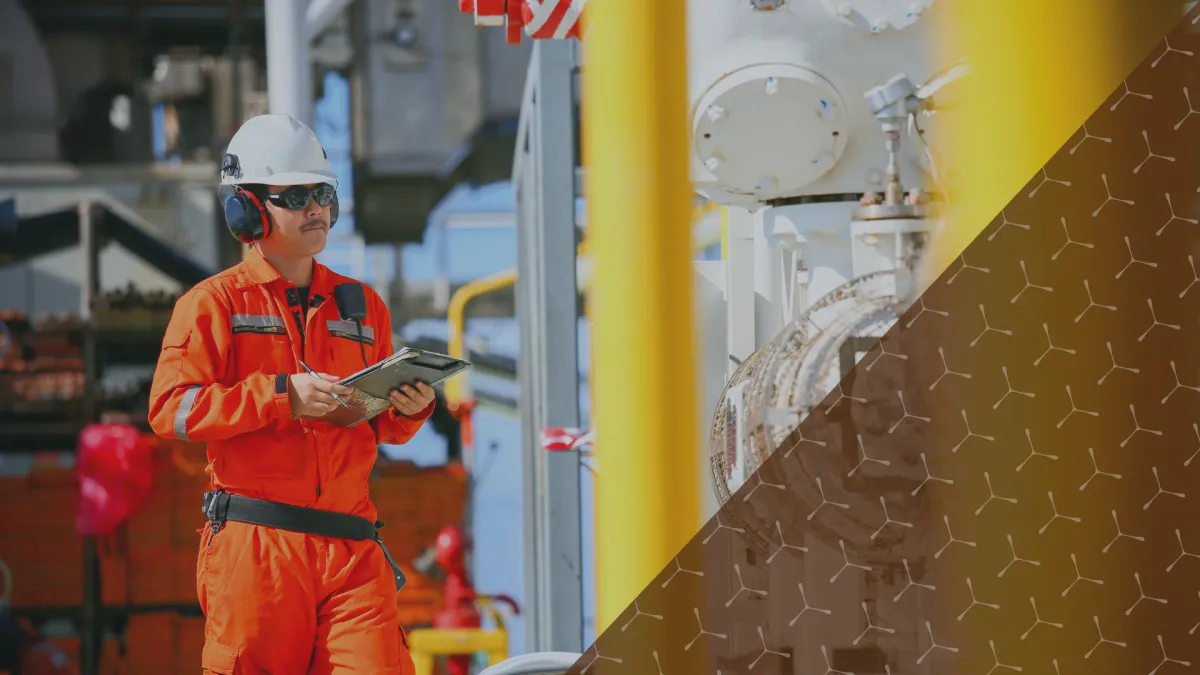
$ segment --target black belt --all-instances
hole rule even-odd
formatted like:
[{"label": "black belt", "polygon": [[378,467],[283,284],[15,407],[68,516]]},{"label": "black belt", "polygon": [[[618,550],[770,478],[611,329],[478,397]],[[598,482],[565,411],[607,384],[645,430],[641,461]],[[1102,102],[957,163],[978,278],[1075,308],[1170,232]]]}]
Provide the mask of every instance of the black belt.
[{"label": "black belt", "polygon": [[398,591],[407,583],[405,576],[384,545],[378,530],[384,525],[380,522],[375,523],[363,518],[346,514],[319,510],[233,495],[223,491],[205,492],[203,512],[213,526],[213,534],[217,533],[227,521],[232,521],[318,536],[359,541],[372,540],[380,545],[393,572]]}]

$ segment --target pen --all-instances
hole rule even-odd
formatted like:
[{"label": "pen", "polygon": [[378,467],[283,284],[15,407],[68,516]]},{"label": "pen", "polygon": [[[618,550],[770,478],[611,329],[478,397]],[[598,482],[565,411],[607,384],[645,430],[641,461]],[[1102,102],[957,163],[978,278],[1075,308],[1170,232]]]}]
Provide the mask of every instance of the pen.
[{"label": "pen", "polygon": [[[319,375],[314,371],[306,364],[302,361],[299,361],[300,364],[307,372],[309,374],[316,378],[321,379]],[[344,407],[350,407],[336,394],[331,393],[330,395],[340,404]]]}]

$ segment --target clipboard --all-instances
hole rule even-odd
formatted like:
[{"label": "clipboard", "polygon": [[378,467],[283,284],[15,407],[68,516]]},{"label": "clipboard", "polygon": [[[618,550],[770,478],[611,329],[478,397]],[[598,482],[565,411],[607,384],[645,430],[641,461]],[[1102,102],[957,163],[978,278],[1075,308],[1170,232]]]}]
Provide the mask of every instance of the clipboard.
[{"label": "clipboard", "polygon": [[409,348],[404,348],[380,362],[342,379],[337,384],[352,388],[355,392],[349,397],[343,397],[348,407],[340,407],[320,417],[308,418],[350,428],[370,419],[392,407],[389,397],[391,390],[422,382],[432,387],[471,368],[470,362],[434,352]]}]

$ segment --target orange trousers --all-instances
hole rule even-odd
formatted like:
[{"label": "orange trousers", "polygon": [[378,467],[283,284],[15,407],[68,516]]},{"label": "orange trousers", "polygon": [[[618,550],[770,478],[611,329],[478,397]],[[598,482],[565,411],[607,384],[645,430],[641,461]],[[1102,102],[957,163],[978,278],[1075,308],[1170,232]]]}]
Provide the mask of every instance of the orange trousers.
[{"label": "orange trousers", "polygon": [[214,535],[210,523],[202,532],[197,568],[199,599],[207,621],[202,665],[204,673],[224,675],[294,674],[325,675],[414,675],[414,668],[398,618],[395,580],[382,549],[376,542],[326,538],[229,521]]}]

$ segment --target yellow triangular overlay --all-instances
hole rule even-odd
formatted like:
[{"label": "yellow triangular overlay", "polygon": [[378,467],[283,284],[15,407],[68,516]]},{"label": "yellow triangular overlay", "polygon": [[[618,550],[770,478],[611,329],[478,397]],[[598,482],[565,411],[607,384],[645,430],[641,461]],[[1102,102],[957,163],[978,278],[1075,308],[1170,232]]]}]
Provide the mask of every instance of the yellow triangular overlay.
[{"label": "yellow triangular overlay", "polygon": [[796,431],[774,438],[778,449],[590,649],[573,672],[648,675],[822,673],[1137,674],[1169,675],[1200,666],[1200,390],[1200,42],[1194,9],[1009,204]]}]

